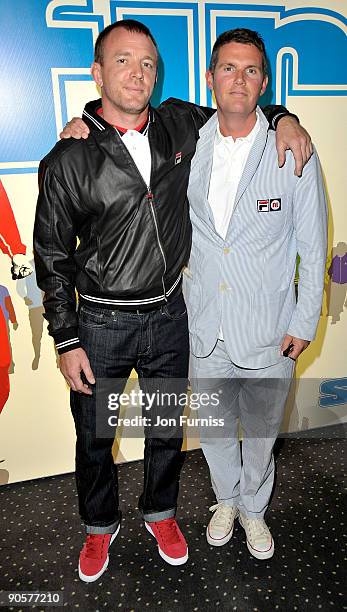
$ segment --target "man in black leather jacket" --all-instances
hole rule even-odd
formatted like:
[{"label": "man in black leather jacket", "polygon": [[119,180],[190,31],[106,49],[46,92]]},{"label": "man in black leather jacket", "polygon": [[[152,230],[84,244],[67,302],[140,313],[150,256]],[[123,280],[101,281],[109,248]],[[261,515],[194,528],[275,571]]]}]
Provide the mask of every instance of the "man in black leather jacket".
[{"label": "man in black leather jacket", "polygon": [[[194,153],[199,129],[214,112],[173,98],[154,109],[148,104],[156,79],[158,52],[153,36],[143,24],[129,20],[112,24],[100,34],[96,44],[92,73],[103,94],[101,100],[87,104],[83,117],[90,131],[88,139],[60,141],[41,163],[39,173],[40,187],[34,231],[36,271],[39,285],[45,293],[44,304],[50,332],[60,354],[61,370],[71,388],[71,406],[76,428],[76,477],[80,513],[87,530],[87,538],[80,555],[79,577],[86,582],[97,580],[107,568],[109,547],[119,531],[121,515],[118,506],[117,470],[112,457],[113,436],[96,428],[100,418],[96,381],[112,380],[115,391],[120,393],[133,367],[137,371],[142,391],[167,390],[165,384],[172,380],[177,397],[186,391],[189,347],[186,310],[181,291],[181,273],[189,258],[191,231],[186,193],[191,159]],[[165,405],[157,400],[145,422],[144,487],[139,504],[147,529],[156,539],[161,557],[173,566],[185,563],[188,557],[187,545],[175,519],[180,471],[183,462],[181,416],[184,407],[176,401],[175,407]],[[309,155],[310,143],[294,119],[288,119],[295,143],[301,139],[304,157]],[[177,427],[155,429],[153,417],[161,414],[173,416]],[[269,113],[278,120],[286,110],[274,106]]]}]

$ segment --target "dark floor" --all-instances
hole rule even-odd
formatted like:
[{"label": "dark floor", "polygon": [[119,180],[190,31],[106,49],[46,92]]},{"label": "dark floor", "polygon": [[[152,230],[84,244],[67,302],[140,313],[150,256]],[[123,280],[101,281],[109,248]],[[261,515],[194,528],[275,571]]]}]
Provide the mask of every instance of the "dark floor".
[{"label": "dark floor", "polygon": [[[209,547],[205,538],[205,530],[210,515],[208,508],[214,501],[207,468],[200,450],[189,452],[182,474],[178,517],[180,525],[189,543],[189,559],[186,565],[177,568],[167,565],[159,556],[153,539],[146,531],[136,509],[137,500],[142,484],[142,461],[122,465],[119,470],[123,521],[120,533],[111,548],[109,569],[97,583],[85,584],[78,579],[77,561],[84,534],[79,520],[73,475],[67,475],[0,487],[0,589],[8,591],[63,591],[65,608],[85,611],[114,610],[137,611],[208,611],[218,610],[246,612],[298,611],[303,612],[342,610],[346,599],[342,599],[345,580],[343,569],[344,502],[343,493],[344,452],[347,441],[339,438],[318,438],[293,438],[279,441],[277,464],[277,487],[266,518],[275,539],[275,556],[267,561],[258,561],[251,556],[246,548],[244,532],[237,523],[232,541],[220,548]],[[48,610],[49,606],[43,605],[35,609]],[[21,610],[22,606],[8,609]]]}]

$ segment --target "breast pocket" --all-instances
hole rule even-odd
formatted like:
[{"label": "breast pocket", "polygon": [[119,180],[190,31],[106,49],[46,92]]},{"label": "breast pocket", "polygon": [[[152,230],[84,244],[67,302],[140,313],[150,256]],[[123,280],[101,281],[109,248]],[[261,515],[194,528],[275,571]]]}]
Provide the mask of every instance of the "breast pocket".
[{"label": "breast pocket", "polygon": [[254,230],[257,234],[259,238],[264,237],[275,236],[282,232],[288,217],[288,195],[278,194],[271,198],[262,198],[254,199],[252,213],[252,220],[254,224]]}]

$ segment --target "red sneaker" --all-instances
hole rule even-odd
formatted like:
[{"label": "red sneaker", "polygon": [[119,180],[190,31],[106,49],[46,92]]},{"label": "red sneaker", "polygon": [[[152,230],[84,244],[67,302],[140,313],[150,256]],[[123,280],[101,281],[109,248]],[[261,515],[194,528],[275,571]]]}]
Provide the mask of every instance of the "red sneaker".
[{"label": "red sneaker", "polygon": [[186,541],[174,518],[170,518],[155,522],[144,522],[147,529],[156,539],[160,556],[168,563],[172,565],[180,565],[185,563],[188,558],[188,549]]},{"label": "red sneaker", "polygon": [[120,524],[114,534],[88,534],[86,541],[81,551],[79,561],[79,576],[82,581],[87,582],[94,582],[102,575],[107,568],[109,561],[109,557],[108,552],[109,548],[119,532]]}]

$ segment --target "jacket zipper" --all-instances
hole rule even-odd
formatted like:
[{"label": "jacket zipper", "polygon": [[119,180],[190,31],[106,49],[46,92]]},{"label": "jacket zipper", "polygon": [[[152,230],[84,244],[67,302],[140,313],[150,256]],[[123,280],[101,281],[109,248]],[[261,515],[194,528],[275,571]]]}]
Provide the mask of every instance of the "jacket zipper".
[{"label": "jacket zipper", "polygon": [[[131,161],[135,169],[141,180],[146,186],[147,190],[146,198],[150,206],[151,212],[153,218],[158,245],[163,259],[164,266],[164,270],[162,276],[162,282],[164,297],[165,301],[167,301],[165,285],[164,278],[167,268],[167,264],[165,254],[160,238],[157,217],[153,205],[154,197],[150,187],[145,182],[142,175],[132,157],[130,153],[125,145],[122,141],[122,139],[117,130],[118,135],[123,146],[126,151],[127,155],[131,158]],[[150,144],[149,131],[148,132],[148,140]],[[152,176],[152,169],[151,174]]]},{"label": "jacket zipper", "polygon": [[[147,185],[147,200],[149,204],[155,227],[158,245],[163,259],[164,266],[164,270],[162,274],[162,282],[164,299],[167,303],[166,291],[164,277],[166,273],[167,267],[166,257],[165,254],[160,237],[157,217],[156,214],[153,203],[154,203],[154,196],[151,190],[150,185]],[[151,133],[150,126],[149,124],[147,136],[151,155],[151,160],[153,160],[152,154],[151,143]],[[151,162],[150,183],[153,172],[152,164]],[[140,175],[141,174],[138,169],[134,161],[134,163]]]},{"label": "jacket zipper", "polygon": [[154,198],[152,193],[148,186],[147,199],[149,203],[155,227],[158,244],[161,252],[164,264],[164,271],[162,275],[162,284],[163,288],[164,298],[167,301],[164,277],[166,273],[167,266],[166,259],[163,247],[160,238],[157,219],[153,204]]},{"label": "jacket zipper", "polygon": [[100,238],[100,234],[99,236],[98,232],[96,236],[97,242],[98,255],[97,260],[98,276],[100,288],[102,289],[103,287],[102,275],[101,268],[101,253]]}]

